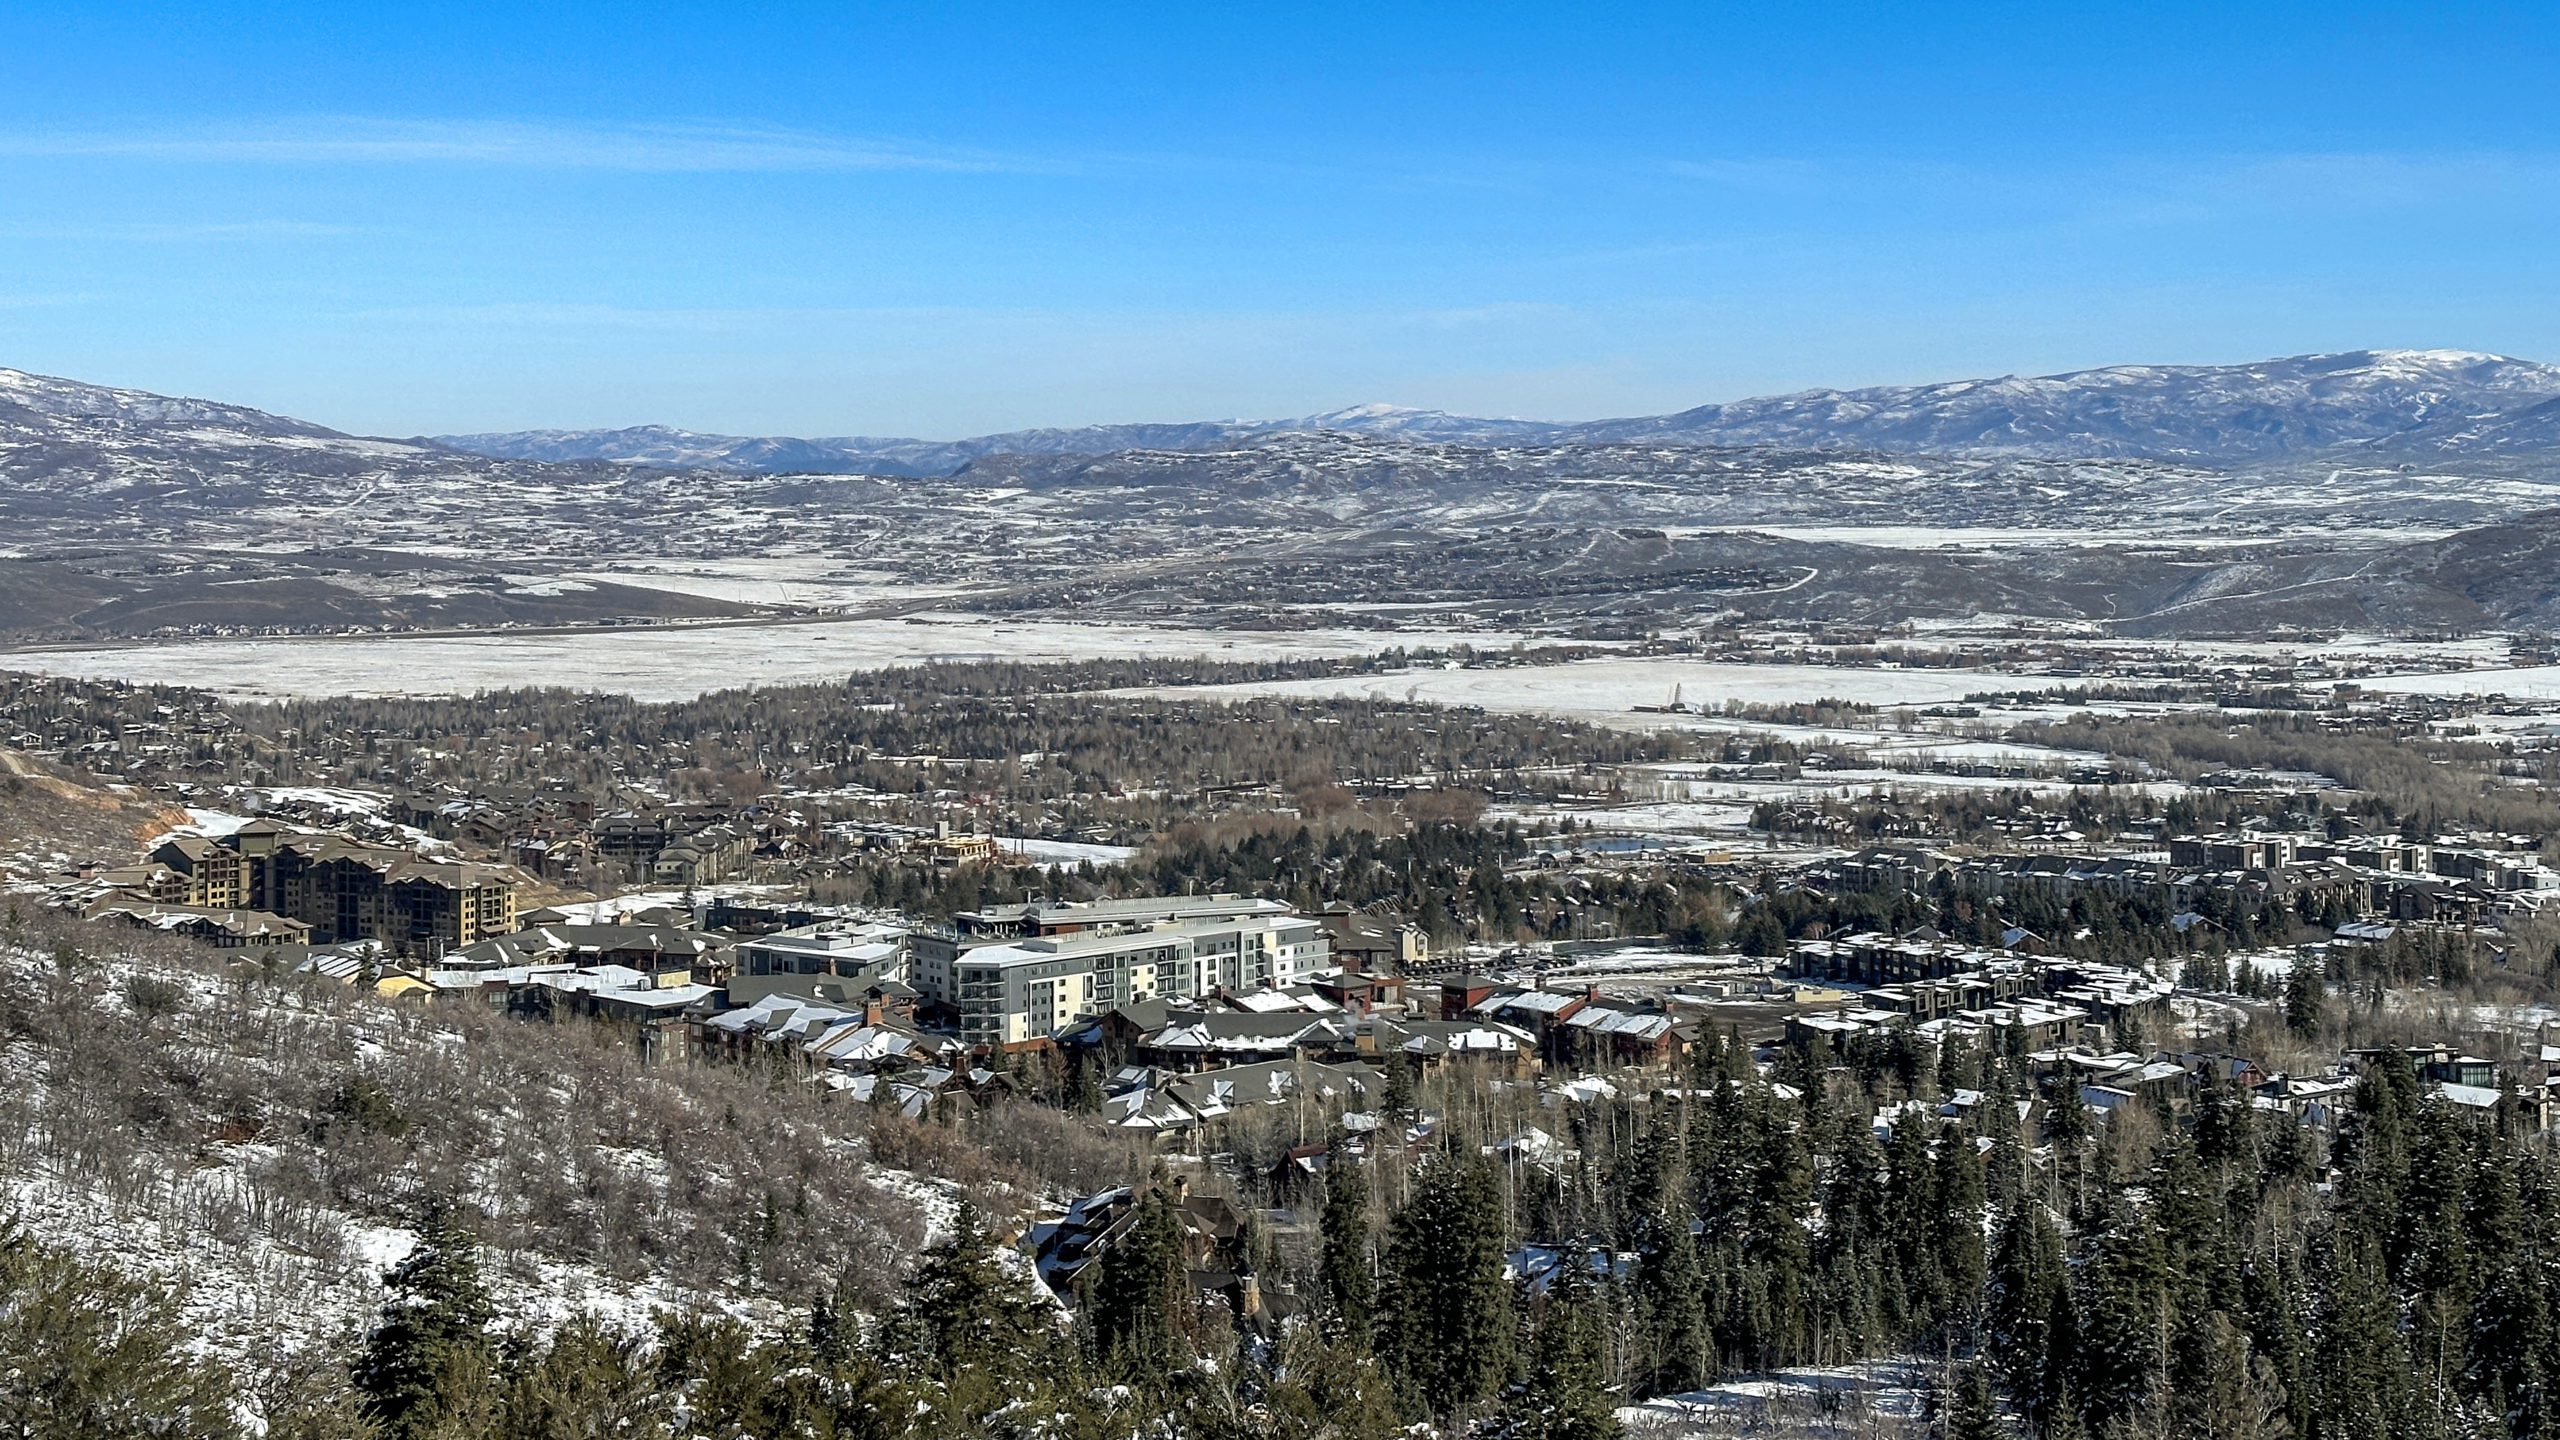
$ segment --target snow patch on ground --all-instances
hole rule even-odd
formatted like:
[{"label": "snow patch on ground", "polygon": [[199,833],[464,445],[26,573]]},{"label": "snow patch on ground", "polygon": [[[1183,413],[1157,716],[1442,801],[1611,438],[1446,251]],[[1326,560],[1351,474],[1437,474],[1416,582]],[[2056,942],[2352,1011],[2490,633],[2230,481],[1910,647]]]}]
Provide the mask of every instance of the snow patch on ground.
[{"label": "snow patch on ground", "polygon": [[1844,1436],[1876,1433],[1878,1421],[1905,1423],[1923,1419],[1933,1382],[1932,1365],[1918,1359],[1894,1358],[1830,1367],[1803,1367],[1735,1378],[1683,1395],[1658,1397],[1617,1411],[1632,1440],[1680,1440],[1746,1436],[1791,1437]]},{"label": "snow patch on ground", "polygon": [[1000,851],[1005,857],[1044,866],[1072,866],[1088,861],[1099,867],[1124,863],[1134,858],[1138,852],[1136,847],[1030,838],[999,837],[997,842]]}]

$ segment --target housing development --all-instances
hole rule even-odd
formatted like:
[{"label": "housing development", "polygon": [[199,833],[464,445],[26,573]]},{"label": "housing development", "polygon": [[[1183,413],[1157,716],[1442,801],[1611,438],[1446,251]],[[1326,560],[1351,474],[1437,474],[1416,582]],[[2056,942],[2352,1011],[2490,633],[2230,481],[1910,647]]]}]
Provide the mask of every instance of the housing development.
[{"label": "housing development", "polygon": [[[1737,1405],[1726,1385],[1773,1386],[1744,1418],[1782,1428],[1844,1405],[1879,1424],[1983,1385],[2059,1425],[2073,1358],[2039,1348],[2009,1295],[2059,1256],[2037,1226],[2088,1236],[2099,1262],[2160,1220],[2121,1193],[2206,1169],[2274,1195],[2355,1180],[2378,1124],[2418,1124],[2423,1144],[2540,1148],[2560,1103],[2560,1038],[2533,1002],[2560,964],[2560,879],[2533,774],[2560,720],[2544,703],[2378,700],[2259,669],[2178,682],[2255,701],[2240,732],[2146,692],[2160,714],[2037,718],[2026,668],[1926,718],[1840,701],[1811,712],[1630,708],[1623,729],[1329,696],[1246,701],[1258,748],[1222,750],[1235,712],[1143,700],[1147,740],[1107,740],[1062,768],[1056,745],[971,740],[1010,700],[965,698],[985,681],[1037,691],[1062,735],[1130,677],[947,668],[840,690],[664,706],[599,728],[581,705],[519,701],[504,739],[460,765],[437,739],[448,702],[345,699],[276,708],[172,689],[26,679],[0,691],[23,797],[81,818],[11,860],[18,906],[68,953],[176,941],[235,986],[474,1028],[473,1048],[549,1034],[594,1036],[636,1084],[751,1077],[884,1159],[965,1144],[1001,1170],[943,1192],[1088,1335],[1132,1323],[1125,1269],[1146,1254],[1182,1277],[1159,1313],[1193,1347],[1246,1354],[1362,1320],[1390,1371],[1429,1373],[1442,1320],[1474,1303],[1652,1327],[1605,1374],[1628,1424],[1682,1425]],[[1487,1292],[1435,1291],[1415,1208],[1483,1202]],[[812,1253],[899,1222],[860,1205],[781,1243]],[[1412,1399],[1428,1415],[1510,1405],[1492,1372]],[[1812,1290],[1785,1317],[1690,1273]],[[1886,1311],[1888,1278],[1924,1268],[1946,1308]],[[2320,1392],[2308,1370],[2208,1412]],[[1955,1326],[1979,1355],[1952,1368],[1917,1351]],[[830,758],[793,761],[801,728],[843,736]],[[1129,786],[1170,756],[1185,755],[1185,785]],[[1473,764],[1420,779],[1458,731]],[[1769,1224],[1811,1224],[1803,1253],[1770,1247]],[[574,732],[585,779],[546,768]],[[1473,659],[1461,673],[1535,675],[1517,661]],[[726,735],[761,737],[752,770]]]},{"label": "housing development", "polygon": [[0,1436],[24,1440],[2560,1440],[2560,315],[2559,8],[2464,6],[617,6],[97,6],[0,11]]}]

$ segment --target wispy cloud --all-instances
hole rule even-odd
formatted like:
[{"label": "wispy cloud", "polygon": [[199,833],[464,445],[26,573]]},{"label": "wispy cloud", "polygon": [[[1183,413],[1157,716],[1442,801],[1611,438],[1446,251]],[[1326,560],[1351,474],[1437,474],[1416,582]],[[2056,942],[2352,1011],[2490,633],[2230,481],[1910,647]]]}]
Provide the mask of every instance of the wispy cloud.
[{"label": "wispy cloud", "polygon": [[0,224],[0,239],[157,244],[168,243],[289,241],[336,238],[367,233],[367,227],[323,222],[272,219],[233,221],[116,221],[19,224]]},{"label": "wispy cloud", "polygon": [[1663,169],[1674,177],[1729,188],[1791,192],[1810,191],[1826,180],[1824,168],[1808,160],[1784,158],[1711,158],[1707,159],[1674,159],[1663,163]]},{"label": "wispy cloud", "polygon": [[1053,160],[899,140],[755,126],[689,123],[594,125],[498,120],[403,120],[354,117],[313,117],[255,123],[97,131],[24,131],[0,134],[0,155],[69,158],[119,158],[248,164],[462,165],[648,172],[821,171],[937,171],[982,172],[1065,168]]},{"label": "wispy cloud", "polygon": [[89,293],[67,293],[63,294],[0,294],[0,311],[54,308],[94,304],[106,297]]},{"label": "wispy cloud", "polygon": [[[2548,209],[2550,195],[2560,194],[2560,153],[2489,149],[2466,151],[2264,151],[2095,153],[2009,165],[1931,156],[1876,155],[1857,158],[1662,160],[1651,167],[1681,184],[1751,192],[1757,201],[1805,201],[1837,207],[1849,199],[1905,234],[2024,234],[2130,228],[2194,229],[2271,216],[2302,222],[2314,217],[2465,211],[2520,205]],[[1739,221],[1765,222],[1773,210],[1735,211]],[[1800,227],[1817,236],[1835,228],[1826,222]],[[1766,229],[1745,230],[1766,244]]]}]

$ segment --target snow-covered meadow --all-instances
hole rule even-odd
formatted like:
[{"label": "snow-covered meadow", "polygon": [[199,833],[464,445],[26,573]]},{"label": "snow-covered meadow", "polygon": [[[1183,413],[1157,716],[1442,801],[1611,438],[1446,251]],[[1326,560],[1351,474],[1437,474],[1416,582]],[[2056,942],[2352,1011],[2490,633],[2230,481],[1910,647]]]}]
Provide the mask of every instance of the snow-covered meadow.
[{"label": "snow-covered meadow", "polygon": [[2017,690],[2046,680],[1990,671],[1790,664],[1731,664],[1672,657],[1616,657],[1545,665],[1488,669],[1432,668],[1377,674],[1217,685],[1161,687],[1147,693],[1188,698],[1297,697],[1409,700],[1646,728],[1727,725],[1714,717],[1664,711],[1675,699],[1692,711],[1731,702],[1771,705],[1837,700],[1887,707],[1944,704],[1978,693]]},{"label": "snow-covered meadow", "polygon": [[1324,630],[1223,631],[1117,622],[1092,623],[938,613],[898,619],[854,619],[782,624],[718,624],[424,636],[292,637],[177,641],[0,654],[0,668],[76,677],[187,685],[242,698],[337,695],[452,694],[544,685],[623,693],[654,701],[682,700],[720,689],[826,681],[861,671],[942,661],[1048,662],[1149,657],[1248,660],[1368,656],[1394,646],[1501,648],[1521,637],[1509,632]]}]

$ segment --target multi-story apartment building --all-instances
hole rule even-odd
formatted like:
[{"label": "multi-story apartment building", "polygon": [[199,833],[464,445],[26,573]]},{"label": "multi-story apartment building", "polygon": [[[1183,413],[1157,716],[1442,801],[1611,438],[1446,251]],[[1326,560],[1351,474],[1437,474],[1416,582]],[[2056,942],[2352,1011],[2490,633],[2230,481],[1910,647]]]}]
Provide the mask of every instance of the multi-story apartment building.
[{"label": "multi-story apartment building", "polygon": [[2239,832],[2224,835],[2172,837],[2168,846],[2170,863],[2178,868],[2223,871],[2276,869],[2294,863],[2299,837],[2279,833]]},{"label": "multi-story apartment building", "polygon": [[241,828],[223,841],[247,863],[247,907],[285,916],[311,926],[313,944],[331,944],[360,939],[378,939],[402,952],[433,956],[516,930],[518,876],[507,867],[424,857],[411,851],[327,835],[297,834],[261,821]]},{"label": "multi-story apartment building", "polygon": [[958,916],[948,929],[918,933],[912,944],[912,982],[926,1001],[957,1013],[963,1038],[973,1044],[1012,1048],[1042,1042],[1080,1016],[1151,998],[1187,998],[1297,984],[1329,968],[1330,944],[1321,924],[1278,903],[1221,896],[1016,906]]},{"label": "multi-story apartment building", "polygon": [[928,1000],[948,1004],[957,991],[956,961],[970,951],[1027,939],[1127,933],[1162,925],[1289,915],[1289,907],[1279,902],[1224,895],[1067,902],[1023,902],[953,915],[947,924],[917,930],[910,939],[912,981]]},{"label": "multi-story apartment building", "polygon": [[173,835],[162,840],[147,856],[146,866],[158,868],[146,885],[134,888],[147,889],[151,900],[218,909],[240,909],[248,900],[249,866],[242,854],[213,839],[195,835]]},{"label": "multi-story apartment building", "polygon": [[735,964],[726,986],[731,1004],[749,1004],[775,993],[815,993],[823,981],[851,987],[890,981],[903,985],[907,975],[906,933],[895,924],[834,922],[787,929],[739,942],[734,948]]}]

